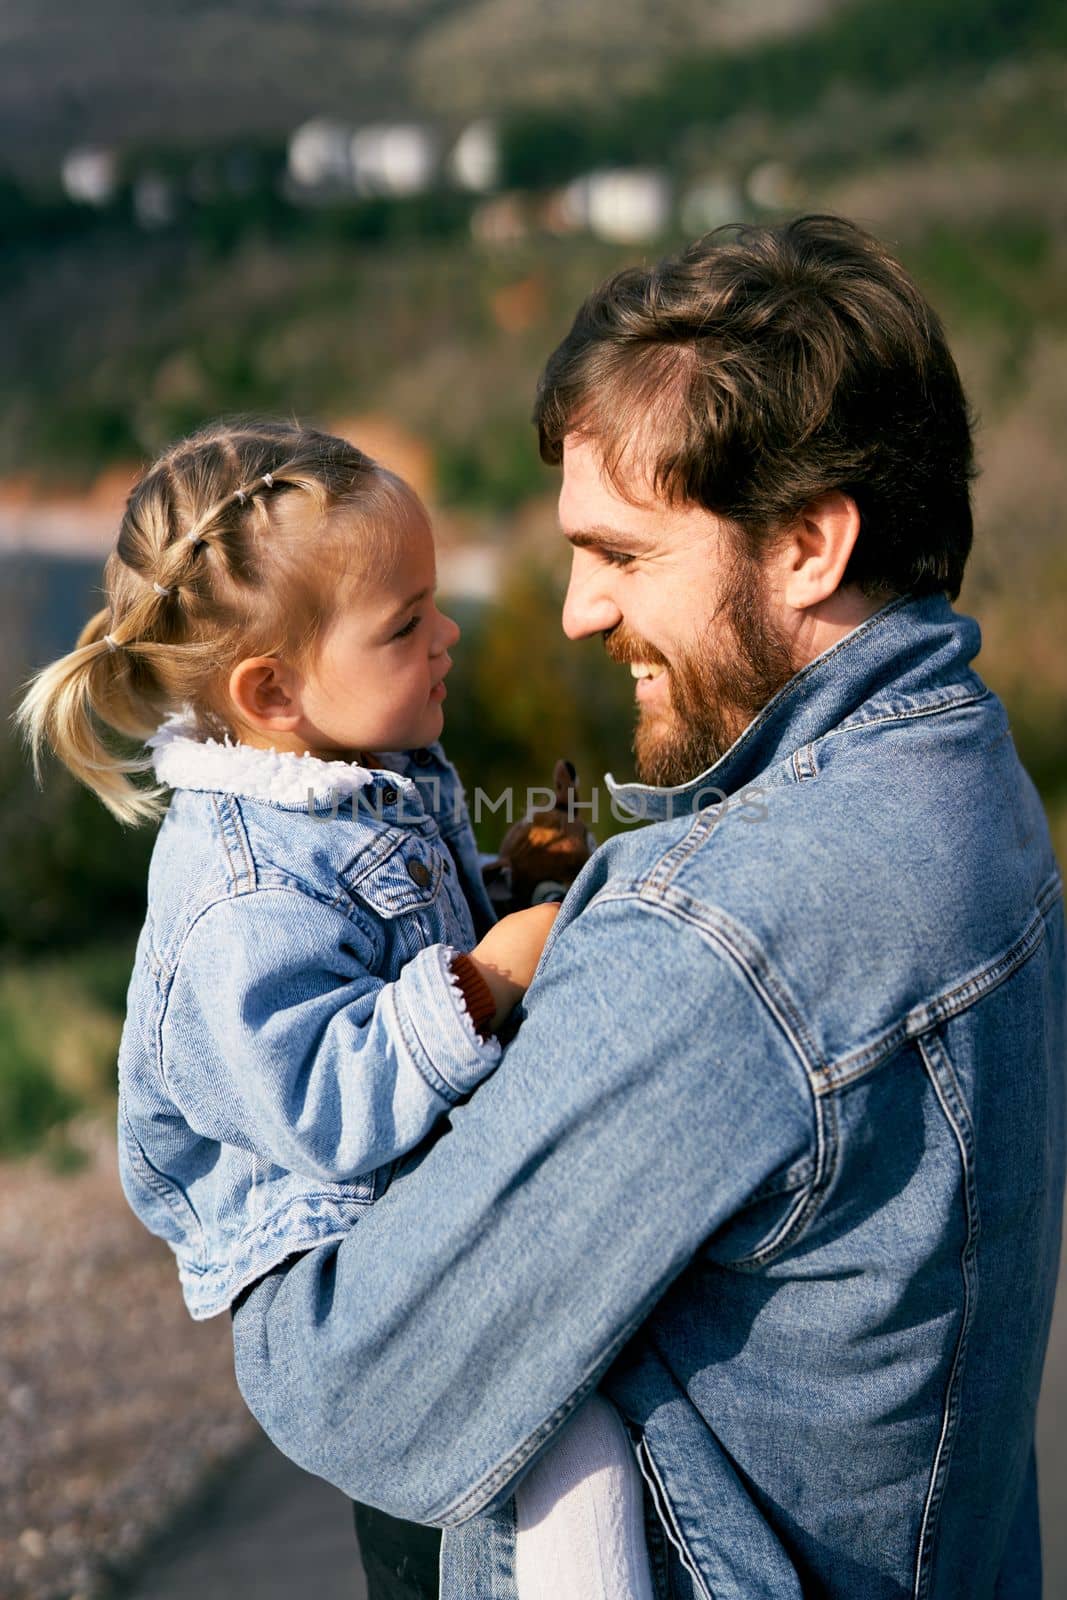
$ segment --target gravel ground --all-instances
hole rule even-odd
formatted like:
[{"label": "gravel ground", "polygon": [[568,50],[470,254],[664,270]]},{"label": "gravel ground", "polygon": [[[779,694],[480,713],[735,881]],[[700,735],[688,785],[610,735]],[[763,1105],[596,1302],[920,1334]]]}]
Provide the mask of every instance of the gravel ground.
[{"label": "gravel ground", "polygon": [[170,1251],[146,1233],[128,1210],[119,1186],[111,1131],[91,1126],[80,1135],[89,1159],[82,1171],[58,1176],[40,1159],[0,1164],[0,1389],[8,1400],[0,1416],[0,1593],[4,1600],[96,1600],[135,1565],[140,1552],[204,1484],[260,1434],[241,1402],[233,1376],[228,1317],[194,1325],[184,1308]]}]

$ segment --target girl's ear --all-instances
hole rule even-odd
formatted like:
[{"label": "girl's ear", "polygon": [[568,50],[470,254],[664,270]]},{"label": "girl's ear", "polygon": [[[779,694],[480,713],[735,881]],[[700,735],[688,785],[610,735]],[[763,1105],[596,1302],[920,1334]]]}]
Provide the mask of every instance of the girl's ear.
[{"label": "girl's ear", "polygon": [[240,720],[247,726],[265,733],[292,732],[303,717],[297,674],[277,657],[256,657],[243,660],[232,669],[228,683],[229,695]]}]

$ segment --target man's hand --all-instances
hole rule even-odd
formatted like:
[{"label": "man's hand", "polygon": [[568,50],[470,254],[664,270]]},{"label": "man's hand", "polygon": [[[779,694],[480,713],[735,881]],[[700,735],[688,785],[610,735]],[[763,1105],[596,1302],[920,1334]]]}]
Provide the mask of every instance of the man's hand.
[{"label": "man's hand", "polygon": [[490,988],[497,1008],[490,1025],[490,1031],[498,1031],[528,987],[559,908],[557,904],[543,904],[508,915],[493,927],[470,953],[470,957]]}]

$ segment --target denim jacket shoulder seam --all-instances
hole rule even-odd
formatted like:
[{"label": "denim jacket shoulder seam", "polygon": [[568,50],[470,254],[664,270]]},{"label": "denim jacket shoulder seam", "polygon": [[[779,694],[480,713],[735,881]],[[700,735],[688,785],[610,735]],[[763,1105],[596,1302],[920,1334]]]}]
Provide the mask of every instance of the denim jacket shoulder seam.
[{"label": "denim jacket shoulder seam", "polygon": [[779,1030],[791,1045],[810,1082],[826,1067],[798,1005],[776,973],[761,946],[745,929],[724,911],[672,887],[662,886],[649,877],[621,896],[611,892],[596,895],[597,903],[616,898],[632,899],[685,923],[727,955],[742,972]]},{"label": "denim jacket shoulder seam", "polygon": [[658,907],[683,919],[717,947],[740,969],[777,1031],[800,1062],[810,1099],[808,1108],[811,1173],[792,1206],[754,1250],[737,1260],[737,1264],[764,1265],[794,1243],[815,1215],[835,1170],[838,1146],[835,1107],[826,1105],[815,1089],[821,1060],[798,1005],[775,973],[762,947],[737,923],[719,908],[708,907],[675,890],[653,897],[641,896],[652,909]]},{"label": "denim jacket shoulder seam", "polygon": [[795,776],[801,781],[817,777],[819,771],[817,757],[823,746],[839,736],[892,724],[918,720],[943,714],[979,703],[991,697],[991,691],[983,686],[980,691],[938,700],[927,704],[917,703],[911,707],[865,716],[859,713],[830,729],[795,752],[792,763]]},{"label": "denim jacket shoulder seam", "polygon": [[709,907],[676,890],[646,894],[646,885],[639,884],[621,892],[614,890],[600,891],[589,904],[627,901],[644,905],[648,911],[685,923],[731,961],[741,972],[777,1032],[801,1066],[810,1097],[810,1142],[814,1158],[813,1184],[820,1188],[825,1180],[828,1153],[821,1123],[816,1083],[822,1063],[798,1005],[774,973],[762,948],[742,927],[717,908]]},{"label": "denim jacket shoulder seam", "polygon": [[967,1010],[1007,980],[1037,952],[1046,937],[1046,916],[1051,907],[1063,894],[1058,872],[1046,882],[1039,893],[1034,914],[1020,936],[998,956],[935,997],[912,1009],[874,1040],[819,1069],[815,1087],[817,1095],[824,1096],[850,1084],[882,1065],[904,1045],[922,1038],[947,1021]]},{"label": "denim jacket shoulder seam", "polygon": [[677,842],[659,856],[635,888],[635,892],[641,899],[647,899],[646,891],[665,892],[682,867],[702,846],[711,835],[718,824],[720,817],[719,807],[708,807],[694,813],[691,825]]},{"label": "denim jacket shoulder seam", "polygon": [[[233,884],[239,893],[242,878],[249,890],[255,888],[256,876],[254,860],[250,849],[245,825],[239,802],[233,796],[213,791],[210,797],[216,814],[223,846],[229,865]],[[233,842],[239,847],[241,859],[240,864],[235,860]]]},{"label": "denim jacket shoulder seam", "polygon": [[779,1199],[783,1200],[783,1208],[755,1245],[737,1255],[722,1259],[722,1264],[731,1270],[745,1272],[761,1268],[779,1256],[797,1237],[799,1231],[809,1220],[812,1197],[822,1193],[827,1185],[827,1174],[819,1171],[819,1157],[813,1154],[799,1164],[795,1162],[787,1173],[761,1187],[749,1197],[749,1203]]}]

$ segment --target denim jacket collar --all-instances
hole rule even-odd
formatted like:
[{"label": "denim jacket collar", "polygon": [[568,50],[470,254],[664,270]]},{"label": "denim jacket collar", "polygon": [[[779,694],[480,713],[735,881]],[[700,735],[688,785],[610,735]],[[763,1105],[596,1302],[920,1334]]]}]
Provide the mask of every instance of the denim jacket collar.
[{"label": "denim jacket collar", "polygon": [[975,620],[955,612],[944,594],[919,598],[903,597],[890,602],[795,674],[769,702],[718,761],[686,784],[661,788],[639,783],[621,783],[608,773],[605,780],[615,805],[644,820],[655,821],[693,811],[736,792],[797,750],[839,726],[862,705],[865,720],[877,712],[881,692],[899,715],[921,696],[925,699],[962,680],[970,691],[979,681],[966,668],[981,646],[980,630]]},{"label": "denim jacket collar", "polygon": [[237,742],[198,739],[190,712],[173,713],[147,742],[157,779],[169,788],[202,791],[218,791],[283,807],[306,809],[310,803],[326,802],[335,805],[341,800],[365,789],[386,774],[403,794],[407,815],[423,809],[418,785],[406,776],[407,756],[400,753],[389,753],[382,758],[389,766],[371,769],[354,762],[325,760],[311,755],[257,748]]}]

